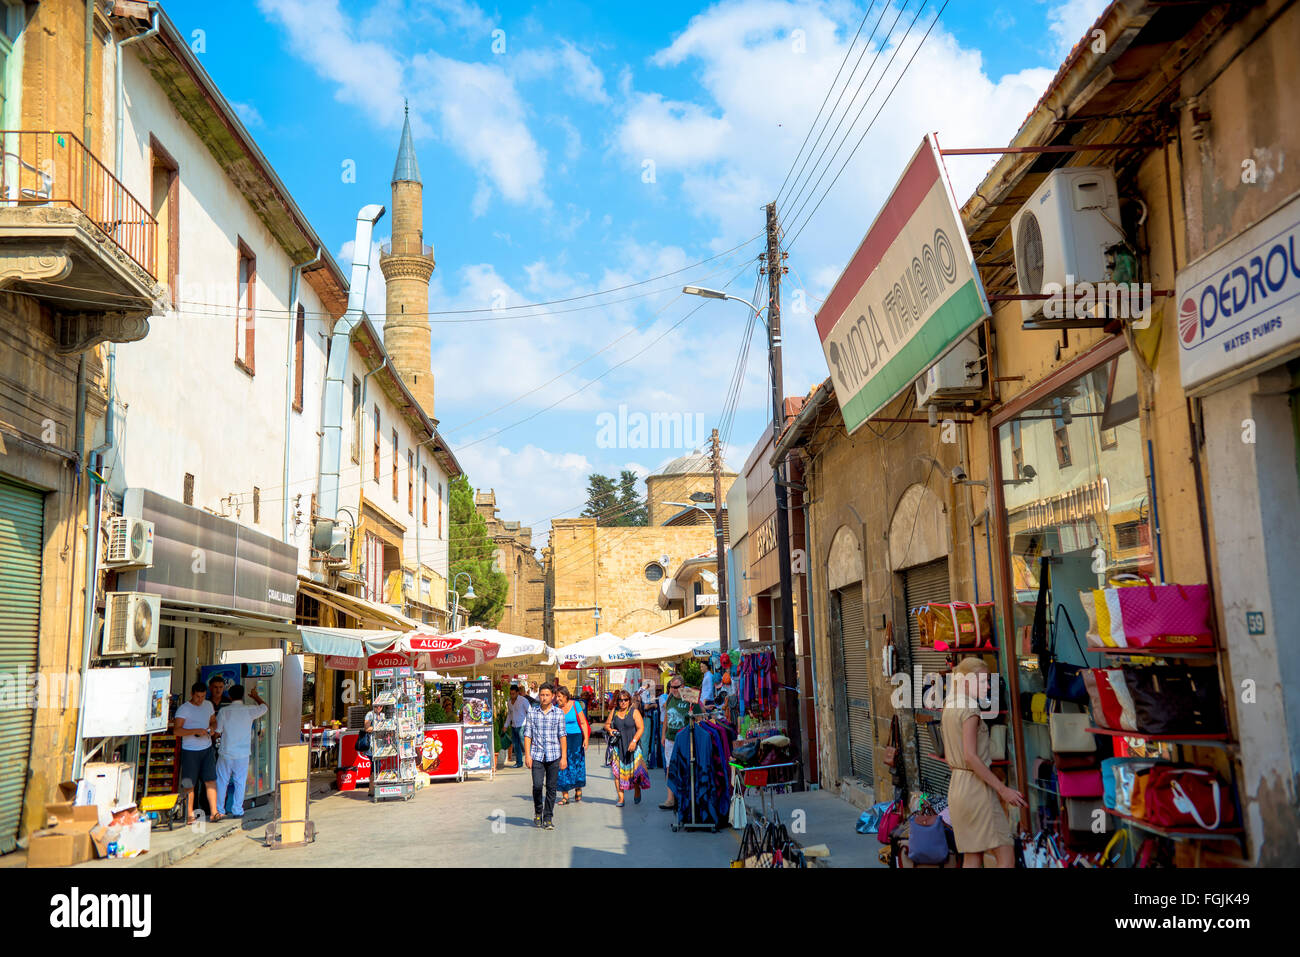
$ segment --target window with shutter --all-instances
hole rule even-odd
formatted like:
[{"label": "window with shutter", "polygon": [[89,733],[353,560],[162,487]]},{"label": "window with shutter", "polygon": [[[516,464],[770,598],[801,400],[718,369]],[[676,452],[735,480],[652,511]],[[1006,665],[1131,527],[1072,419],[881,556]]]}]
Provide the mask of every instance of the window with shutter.
[{"label": "window with shutter", "polygon": [[428,527],[428,486],[427,467],[423,467],[421,471],[422,483],[422,524]]},{"label": "window with shutter", "polygon": [[412,450],[408,450],[408,514],[414,517],[414,495],[415,475],[414,454]]},{"label": "window with shutter", "polygon": [[256,259],[249,247],[240,239],[238,243],[238,258],[237,281],[238,296],[236,322],[236,339],[235,362],[248,374],[253,375],[255,371],[255,301]]},{"label": "window with shutter", "polygon": [[381,418],[379,406],[377,404],[374,409],[374,430],[373,453],[373,478],[376,483],[380,481],[381,430]]},{"label": "window with shutter", "polygon": [[394,502],[398,501],[399,489],[398,479],[399,473],[399,438],[397,430],[395,428],[392,432],[392,497]]},{"label": "window with shutter", "polygon": [[867,781],[873,781],[871,704],[870,691],[870,657],[867,642],[863,604],[863,584],[859,582],[833,592],[833,599],[837,606],[847,707],[851,765],[853,774]]},{"label": "window with shutter", "polygon": [[294,391],[293,410],[299,413],[303,411],[304,380],[305,318],[306,314],[303,305],[299,304],[297,310],[297,317],[295,321],[294,342]]},{"label": "window with shutter", "polygon": [[[42,567],[44,495],[38,491],[0,480],[0,673],[11,676],[35,674],[38,664],[38,652]],[[20,823],[24,791],[27,784],[34,709],[26,707],[0,707],[0,767],[6,770],[0,776],[0,854],[15,850]]]},{"label": "window with shutter", "polygon": [[351,453],[351,458],[354,463],[361,465],[362,433],[361,383],[359,378],[354,376],[352,382],[352,423],[353,429]]}]

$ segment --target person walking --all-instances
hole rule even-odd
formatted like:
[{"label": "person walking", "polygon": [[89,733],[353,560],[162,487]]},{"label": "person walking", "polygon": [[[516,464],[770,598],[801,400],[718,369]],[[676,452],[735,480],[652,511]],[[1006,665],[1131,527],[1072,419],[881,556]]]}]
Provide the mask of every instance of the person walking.
[{"label": "person walking", "polygon": [[[697,705],[692,705],[682,697],[683,679],[680,674],[673,674],[668,683],[668,693],[662,700],[661,709],[663,714],[661,743],[664,756],[664,765],[666,772],[671,765],[675,739],[679,732],[687,728],[690,713],[700,711]],[[666,800],[659,805],[660,809],[672,810],[677,806],[672,790],[668,789]]]},{"label": "person walking", "polygon": [[250,705],[245,702],[245,688],[237,683],[228,692],[230,701],[217,715],[216,727],[219,739],[219,755],[216,765],[218,803],[225,801],[228,786],[233,784],[230,816],[236,818],[243,817],[244,797],[251,751],[252,729],[254,722],[268,712],[268,707],[255,691],[248,692],[256,704]]},{"label": "person walking", "polygon": [[554,830],[553,813],[559,772],[567,767],[567,744],[564,715],[554,701],[554,689],[548,681],[540,686],[538,694],[540,704],[530,709],[525,727],[524,744],[525,761],[532,774],[532,789],[535,827]]},{"label": "person walking", "polygon": [[524,767],[524,759],[523,736],[531,706],[527,698],[520,694],[518,685],[511,683],[509,690],[509,697],[506,709],[504,728],[511,739],[516,769]]},{"label": "person walking", "polygon": [[590,727],[584,706],[581,702],[573,699],[564,685],[559,685],[556,690],[558,704],[565,717],[565,730],[567,741],[567,768],[561,771],[557,785],[560,792],[559,805],[569,804],[568,793],[571,789],[575,791],[574,802],[582,802],[582,790],[586,785],[585,751],[590,737]]},{"label": "person walking", "polygon": [[187,821],[192,822],[198,818],[194,808],[195,790],[201,781],[204,785],[213,822],[221,820],[216,788],[216,766],[212,736],[216,720],[212,702],[207,699],[207,686],[200,682],[192,684],[190,700],[177,707],[174,719],[174,736],[181,738],[180,786],[187,791]]},{"label": "person walking", "polygon": [[624,807],[625,791],[634,790],[634,803],[641,803],[642,790],[650,787],[648,769],[640,745],[644,732],[644,722],[640,711],[634,707],[631,694],[625,688],[614,693],[615,709],[609,723],[617,733],[616,754],[612,769],[617,795],[617,807]]}]

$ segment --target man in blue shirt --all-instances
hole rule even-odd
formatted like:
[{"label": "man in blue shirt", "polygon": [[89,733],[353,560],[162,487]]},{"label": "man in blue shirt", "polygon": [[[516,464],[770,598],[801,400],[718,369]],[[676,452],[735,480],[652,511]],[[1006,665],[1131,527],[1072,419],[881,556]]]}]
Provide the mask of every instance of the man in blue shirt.
[{"label": "man in blue shirt", "polygon": [[525,761],[532,773],[533,786],[532,791],[535,812],[534,826],[554,830],[553,817],[559,770],[567,768],[567,739],[565,731],[565,714],[554,703],[554,686],[548,682],[541,685],[538,694],[540,705],[530,708],[524,734]]}]

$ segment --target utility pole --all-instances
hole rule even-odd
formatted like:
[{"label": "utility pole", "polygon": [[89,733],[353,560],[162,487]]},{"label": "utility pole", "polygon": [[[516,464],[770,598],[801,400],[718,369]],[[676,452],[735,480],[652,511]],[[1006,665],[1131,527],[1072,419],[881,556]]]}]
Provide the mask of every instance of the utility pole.
[{"label": "utility pole", "polygon": [[[804,788],[804,749],[802,731],[801,701],[794,641],[793,594],[785,465],[783,461],[773,466],[773,476],[775,497],[780,590],[783,677],[789,738],[799,752],[796,760],[799,788]],[[765,257],[769,291],[768,311],[769,367],[772,392],[772,422],[774,451],[778,444],[784,424],[784,408],[780,311],[780,278],[786,271],[779,241],[779,228],[774,201],[766,206],[767,251]]]},{"label": "utility pole", "polygon": [[722,504],[721,481],[722,459],[718,429],[712,429],[711,443],[711,462],[714,490],[714,508],[715,542],[717,566],[719,625],[719,642],[721,653],[729,650],[729,609],[727,585],[724,533],[722,521]]}]

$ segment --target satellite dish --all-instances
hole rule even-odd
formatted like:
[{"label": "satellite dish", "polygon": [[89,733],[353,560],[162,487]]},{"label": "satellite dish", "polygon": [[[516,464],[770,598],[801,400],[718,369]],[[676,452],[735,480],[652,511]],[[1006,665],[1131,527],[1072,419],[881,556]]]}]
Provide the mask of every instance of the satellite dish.
[{"label": "satellite dish", "polygon": [[701,572],[701,577],[712,586],[716,588],[718,580],[716,573],[706,569]]}]

